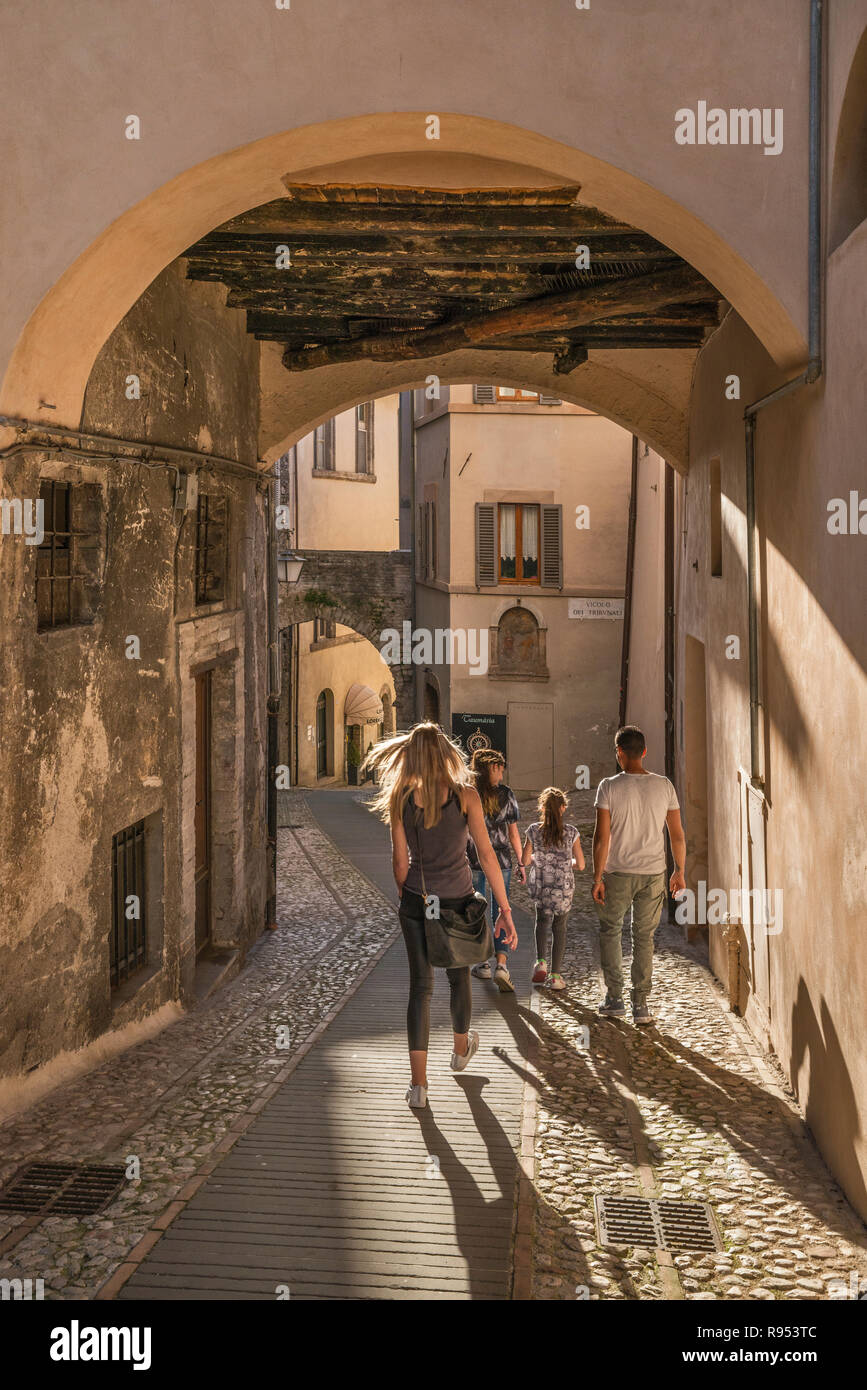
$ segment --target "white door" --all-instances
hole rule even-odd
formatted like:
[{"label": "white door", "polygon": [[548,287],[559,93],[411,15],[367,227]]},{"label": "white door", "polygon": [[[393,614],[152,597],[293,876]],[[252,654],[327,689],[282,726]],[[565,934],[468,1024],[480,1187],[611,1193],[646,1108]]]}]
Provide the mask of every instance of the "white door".
[{"label": "white door", "polygon": [[525,792],[539,792],[553,781],[553,703],[538,703],[508,702],[508,759],[507,778],[513,789]]}]

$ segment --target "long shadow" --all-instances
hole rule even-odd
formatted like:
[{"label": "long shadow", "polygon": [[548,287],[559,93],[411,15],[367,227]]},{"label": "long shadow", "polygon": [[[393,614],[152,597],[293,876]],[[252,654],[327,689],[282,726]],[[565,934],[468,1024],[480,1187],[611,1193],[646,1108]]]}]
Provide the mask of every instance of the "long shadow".
[{"label": "long shadow", "polygon": [[[513,1146],[494,1112],[481,1095],[489,1078],[477,1075],[456,1077],[455,1082],[466,1097],[477,1131],[484,1141],[489,1165],[500,1193],[492,1200],[481,1190],[476,1179],[437,1124],[432,1106],[415,1114],[428,1153],[438,1159],[440,1176],[448,1183],[453,1207],[457,1242],[466,1263],[472,1299],[509,1298],[511,1221],[517,1172],[517,1160]],[[502,1283],[502,1291],[499,1295],[491,1291],[494,1281]]]},{"label": "long shadow", "polygon": [[846,1172],[846,1195],[860,1213],[867,1213],[867,1187],[858,1163],[854,1141],[862,1132],[858,1103],[831,1015],[824,997],[820,1006],[821,1022],[816,1015],[806,982],[801,976],[791,1014],[792,1043],[789,1075],[797,1094],[799,1074],[804,1061],[808,1056],[811,1071],[834,1075],[835,1083],[831,1097],[817,1094],[817,1087],[811,1087],[805,1108],[805,1119],[809,1128],[828,1128],[828,1104],[833,1105],[834,1130],[842,1139],[846,1149],[846,1157],[842,1166]]},{"label": "long shadow", "polygon": [[[788,1138],[788,1112],[784,1103],[742,1074],[729,1071],[659,1029],[637,1031],[623,1021],[607,1019],[561,995],[551,995],[552,1003],[575,1021],[613,1044],[609,1057],[603,1050],[594,1054],[596,1077],[584,1068],[588,1081],[582,1127],[594,1130],[600,1141],[616,1152],[610,1126],[595,1119],[600,1107],[623,1102],[615,1084],[618,1080],[648,1100],[663,1104],[695,1124],[698,1114],[714,1114],[716,1130],[742,1159],[762,1171],[790,1196],[808,1205],[803,1191],[804,1161],[791,1166],[774,1152],[781,1128]],[[503,1011],[522,1056],[526,1059],[528,1031],[534,1030],[542,1043],[536,1063],[539,1078],[515,1062],[503,1048],[497,1053],[527,1084],[534,1087],[548,1112],[574,1125],[573,1107],[564,1105],[552,1072],[566,1051],[578,1059],[583,1055],[571,1046],[553,1024],[519,1004],[514,1011]],[[857,1234],[858,1217],[854,1212],[832,1218],[824,1209],[820,1218],[846,1239],[858,1241],[867,1248],[867,1233]],[[692,1067],[691,1082],[700,1095],[685,1097],[665,1077],[673,1058]],[[766,1146],[744,1133],[745,1128],[755,1132],[755,1117],[760,1116],[767,1125],[769,1112],[775,1129]],[[653,1162],[664,1162],[668,1156],[653,1137],[645,1132],[645,1141]],[[617,1056],[624,1046],[630,1061],[625,1071]],[[746,1126],[737,1119],[745,1107],[750,1119]],[[647,1065],[632,1065],[642,1061],[639,1050],[647,1050]],[[816,1151],[815,1162],[824,1165]],[[829,1187],[835,1181],[827,1174]]]}]

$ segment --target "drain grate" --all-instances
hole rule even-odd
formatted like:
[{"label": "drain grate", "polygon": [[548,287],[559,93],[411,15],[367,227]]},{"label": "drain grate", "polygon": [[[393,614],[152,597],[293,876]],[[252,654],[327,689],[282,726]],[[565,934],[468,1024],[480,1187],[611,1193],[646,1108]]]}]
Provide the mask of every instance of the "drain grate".
[{"label": "drain grate", "polygon": [[723,1248],[711,1208],[706,1204],[664,1199],[646,1199],[634,1197],[615,1197],[595,1195],[595,1205],[599,1243],[603,1245],[632,1245],[655,1247],[672,1251],[714,1251]]},{"label": "drain grate", "polygon": [[124,1165],[104,1165],[56,1162],[30,1164],[19,1170],[0,1194],[0,1210],[30,1215],[92,1215],[104,1208],[118,1191],[125,1178]]}]

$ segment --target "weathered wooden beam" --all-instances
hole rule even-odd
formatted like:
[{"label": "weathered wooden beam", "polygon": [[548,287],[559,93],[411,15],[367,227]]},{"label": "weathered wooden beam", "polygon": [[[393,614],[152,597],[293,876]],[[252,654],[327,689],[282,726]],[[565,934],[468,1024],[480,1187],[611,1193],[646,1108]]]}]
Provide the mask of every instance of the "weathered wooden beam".
[{"label": "weathered wooden beam", "polygon": [[312,184],[285,177],[282,181],[287,191],[287,200],[294,204],[307,203],[401,205],[432,204],[442,206],[463,206],[469,204],[508,206],[519,205],[568,205],[574,203],[580,192],[580,185],[575,183],[525,188],[476,188],[466,189],[420,188],[408,185],[340,183]]},{"label": "weathered wooden beam", "polygon": [[479,307],[495,301],[502,305],[540,296],[550,291],[550,287],[538,279],[521,282],[502,281],[487,283],[469,277],[465,280],[457,279],[441,285],[435,283],[422,286],[406,284],[398,279],[391,281],[386,277],[382,282],[359,286],[352,282],[327,286],[302,284],[287,290],[285,286],[278,291],[253,285],[231,285],[226,302],[230,308],[273,308],[291,315],[299,307],[339,308],[340,312],[349,311],[347,307],[383,301],[392,301],[420,308],[436,304],[447,304],[456,299],[464,301],[479,300]]},{"label": "weathered wooden beam", "polygon": [[[558,236],[543,234],[521,237],[490,231],[483,235],[439,236],[432,228],[403,236],[388,234],[374,228],[368,236],[315,237],[284,231],[278,235],[234,236],[213,232],[183,252],[191,267],[250,264],[276,270],[276,246],[288,245],[292,264],[277,273],[290,274],[296,265],[381,264],[387,268],[400,262],[422,266],[435,263],[458,266],[499,260],[516,264],[552,261],[574,268],[576,240],[573,232]],[[669,248],[640,233],[632,232],[597,240],[586,235],[581,242],[589,247],[591,270],[594,263],[631,260],[679,260]]]},{"label": "weathered wooden beam", "polygon": [[514,307],[467,315],[415,333],[373,335],[356,341],[307,351],[283,353],[283,365],[293,371],[363,359],[396,361],[443,354],[499,338],[554,329],[561,326],[575,328],[612,315],[639,312],[657,305],[700,298],[706,290],[706,282],[690,266],[683,265],[625,280],[610,280],[585,289],[537,298]]}]

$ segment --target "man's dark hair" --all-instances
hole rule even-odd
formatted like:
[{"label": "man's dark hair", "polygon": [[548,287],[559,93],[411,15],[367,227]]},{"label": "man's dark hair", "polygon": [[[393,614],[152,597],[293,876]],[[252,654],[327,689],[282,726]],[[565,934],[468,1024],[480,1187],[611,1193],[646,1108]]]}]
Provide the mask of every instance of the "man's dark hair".
[{"label": "man's dark hair", "polygon": [[615,738],[616,747],[622,750],[627,757],[634,758],[640,758],[644,752],[646,747],[645,735],[636,725],[629,725],[621,728],[617,731]]}]

